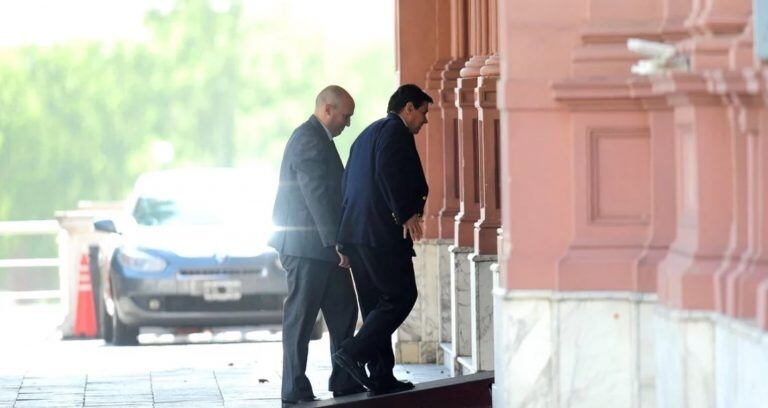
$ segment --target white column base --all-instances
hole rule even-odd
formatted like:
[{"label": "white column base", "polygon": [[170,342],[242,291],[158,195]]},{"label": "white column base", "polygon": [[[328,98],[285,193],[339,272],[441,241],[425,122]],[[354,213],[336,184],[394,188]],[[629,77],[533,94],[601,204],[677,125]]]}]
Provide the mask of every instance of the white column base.
[{"label": "white column base", "polygon": [[454,375],[461,375],[463,370],[457,359],[461,357],[471,357],[471,312],[470,277],[470,265],[469,256],[474,249],[470,247],[459,247],[451,245],[450,249],[451,269],[451,333],[450,349],[443,348],[445,364]]},{"label": "white column base", "polygon": [[439,255],[443,247],[447,250],[448,245],[445,241],[431,240],[425,240],[414,245],[416,256],[414,260],[414,268],[419,295],[413,309],[406,320],[397,331],[397,340],[395,344],[395,355],[397,363],[435,364],[442,361],[438,356],[440,337],[440,304],[441,300],[440,281],[440,269],[447,269],[447,258]]},{"label": "white column base", "polygon": [[450,249],[453,241],[443,240],[438,242],[438,262],[439,266],[438,270],[439,300],[438,306],[439,314],[439,341],[442,343],[450,343],[452,339],[452,261]]},{"label": "white column base", "polygon": [[470,311],[471,357],[469,369],[469,373],[474,373],[480,371],[493,371],[493,293],[494,283],[492,266],[497,260],[497,256],[472,254],[469,258],[470,264]]}]

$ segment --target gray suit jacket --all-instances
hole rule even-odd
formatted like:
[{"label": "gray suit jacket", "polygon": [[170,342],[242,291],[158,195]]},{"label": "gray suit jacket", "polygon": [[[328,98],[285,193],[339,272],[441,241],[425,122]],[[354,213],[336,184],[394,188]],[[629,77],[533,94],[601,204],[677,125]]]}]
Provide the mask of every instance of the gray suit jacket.
[{"label": "gray suit jacket", "polygon": [[295,130],[287,142],[280,169],[280,180],[273,211],[273,221],[277,230],[268,243],[282,255],[297,256],[333,262],[338,262],[338,256],[334,249],[340,220],[341,208],[341,181],[344,168],[335,146],[314,114]]}]

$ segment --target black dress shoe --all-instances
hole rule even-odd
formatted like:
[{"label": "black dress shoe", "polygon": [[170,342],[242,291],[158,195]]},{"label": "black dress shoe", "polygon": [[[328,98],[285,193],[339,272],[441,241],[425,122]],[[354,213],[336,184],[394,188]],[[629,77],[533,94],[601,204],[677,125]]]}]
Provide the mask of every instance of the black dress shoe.
[{"label": "black dress shoe", "polygon": [[304,403],[318,401],[319,399],[313,396],[308,396],[310,397],[303,397],[295,399],[283,398],[281,399],[284,406],[285,405],[291,405]]},{"label": "black dress shoe", "polygon": [[413,389],[415,387],[414,384],[409,381],[405,380],[396,380],[392,381],[388,381],[383,383],[375,383],[369,394],[373,395],[377,395],[394,393],[401,392]]},{"label": "black dress shoe", "polygon": [[342,390],[337,391],[333,391],[333,396],[334,398],[366,392],[366,388],[365,388],[361,386],[356,386],[358,387],[354,387]]},{"label": "black dress shoe", "polygon": [[370,390],[373,389],[374,385],[370,379],[365,373],[364,368],[343,350],[339,350],[332,355],[332,360],[351,375],[350,376],[362,386]]}]

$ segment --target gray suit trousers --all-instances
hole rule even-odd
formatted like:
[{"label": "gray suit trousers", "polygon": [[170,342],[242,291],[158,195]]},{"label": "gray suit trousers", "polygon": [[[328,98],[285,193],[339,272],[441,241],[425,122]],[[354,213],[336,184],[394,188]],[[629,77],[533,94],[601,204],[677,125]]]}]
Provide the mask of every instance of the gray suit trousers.
[{"label": "gray suit trousers", "polygon": [[[283,311],[283,368],[281,398],[294,400],[314,396],[311,384],[305,374],[306,368],[310,335],[319,311],[322,310],[330,337],[331,355],[338,349],[343,341],[353,336],[358,314],[358,308],[350,272],[334,263],[309,258],[281,255],[280,259],[287,273],[288,292]],[[332,371],[329,381],[329,390],[334,391],[346,390],[357,386],[356,381],[342,368],[333,363]]]}]

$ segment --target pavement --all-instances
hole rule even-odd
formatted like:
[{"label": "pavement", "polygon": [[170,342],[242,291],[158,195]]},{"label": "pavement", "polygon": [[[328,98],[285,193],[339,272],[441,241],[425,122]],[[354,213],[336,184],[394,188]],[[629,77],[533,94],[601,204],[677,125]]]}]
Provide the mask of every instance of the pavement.
[{"label": "pavement", "polygon": [[[186,407],[281,407],[280,394],[282,352],[278,328],[237,328],[213,330],[179,335],[160,330],[151,330],[140,334],[140,346],[118,347],[107,345],[101,340],[61,340],[54,323],[60,320],[60,311],[56,305],[9,307],[6,303],[0,311],[0,407]],[[330,373],[329,341],[327,333],[321,340],[311,341],[307,373],[317,397],[322,399],[331,398],[331,393],[327,391],[327,380]],[[420,383],[449,377],[448,369],[435,365],[398,365],[395,369],[396,377]]]}]

